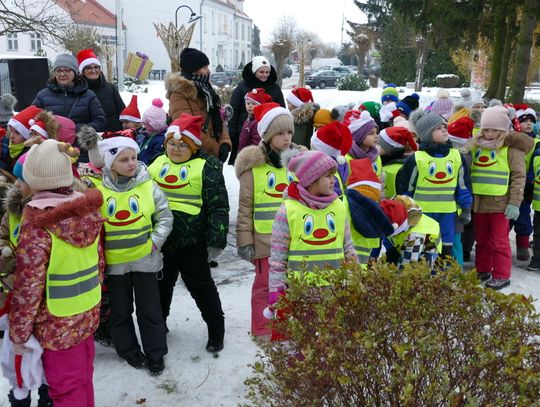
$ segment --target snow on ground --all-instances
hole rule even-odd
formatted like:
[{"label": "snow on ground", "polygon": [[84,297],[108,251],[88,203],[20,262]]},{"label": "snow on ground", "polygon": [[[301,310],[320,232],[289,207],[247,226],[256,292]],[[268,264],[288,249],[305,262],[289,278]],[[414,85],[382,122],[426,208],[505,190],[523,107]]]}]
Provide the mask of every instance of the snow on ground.
[{"label": "snow on ground", "polygon": [[[244,380],[252,374],[249,364],[254,362],[258,347],[249,337],[250,321],[250,296],[254,267],[236,256],[235,231],[239,186],[232,166],[225,166],[224,171],[230,203],[230,230],[227,249],[219,259],[219,267],[212,270],[219,290],[226,318],[225,348],[216,359],[204,349],[207,337],[206,328],[194,303],[181,281],[177,285],[168,324],[170,331],[168,338],[169,353],[166,358],[166,369],[160,377],[152,377],[144,370],[135,370],[117,356],[114,349],[96,345],[94,380],[96,407],[129,407],[137,405],[151,407],[172,406],[223,407],[236,406],[244,401],[245,391]],[[381,89],[371,89],[365,92],[347,92],[334,89],[317,90],[313,91],[315,100],[323,107],[330,108],[336,105],[380,99]],[[525,265],[514,260],[511,286],[502,291],[508,293],[520,293],[540,299],[540,274],[527,271],[519,267]],[[153,98],[160,97],[168,108],[162,81],[150,81],[148,94],[138,94],[141,114],[150,105]],[[435,98],[436,88],[425,88],[421,93],[421,107],[428,104]],[[9,385],[5,379],[0,379],[0,406],[8,406],[7,396]],[[127,104],[132,95],[125,91],[122,96]],[[459,89],[452,89],[450,94],[458,100]],[[536,93],[529,98],[540,99],[540,91]],[[402,95],[410,94],[413,90],[406,89]],[[468,263],[465,268],[471,268],[474,264]],[[38,405],[34,399],[32,406]]]}]

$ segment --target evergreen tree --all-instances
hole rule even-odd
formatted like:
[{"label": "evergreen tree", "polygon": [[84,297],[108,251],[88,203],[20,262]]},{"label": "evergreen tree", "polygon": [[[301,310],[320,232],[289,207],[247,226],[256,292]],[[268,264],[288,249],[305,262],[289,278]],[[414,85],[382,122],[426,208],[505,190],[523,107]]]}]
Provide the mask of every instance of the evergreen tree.
[{"label": "evergreen tree", "polygon": [[381,77],[385,82],[403,85],[407,82],[414,81],[415,75],[415,57],[412,45],[414,38],[414,33],[412,29],[404,23],[403,19],[397,16],[391,20],[388,20],[382,32],[381,49]]},{"label": "evergreen tree", "polygon": [[252,51],[252,57],[262,55],[262,53],[260,47],[261,43],[260,38],[260,30],[256,25],[253,26],[252,37],[252,45],[251,43]]}]

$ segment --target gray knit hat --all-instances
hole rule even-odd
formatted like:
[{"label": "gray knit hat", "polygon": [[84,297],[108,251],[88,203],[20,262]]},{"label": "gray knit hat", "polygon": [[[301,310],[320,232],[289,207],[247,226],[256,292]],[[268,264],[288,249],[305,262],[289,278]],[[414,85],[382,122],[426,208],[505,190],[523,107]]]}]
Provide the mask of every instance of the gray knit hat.
[{"label": "gray knit hat", "polygon": [[441,116],[437,114],[433,113],[427,113],[420,109],[419,109],[414,112],[410,115],[409,121],[412,125],[421,142],[430,143],[433,141],[432,136],[433,130],[437,127],[442,124],[446,124],[445,119]]},{"label": "gray knit hat", "polygon": [[0,123],[6,123],[12,118],[14,114],[13,110],[18,100],[11,94],[8,93],[3,95],[0,99]]},{"label": "gray knit hat", "polygon": [[76,59],[73,55],[69,54],[59,54],[56,58],[53,64],[53,70],[62,67],[72,69],[77,75],[79,70],[78,66],[78,63]]}]

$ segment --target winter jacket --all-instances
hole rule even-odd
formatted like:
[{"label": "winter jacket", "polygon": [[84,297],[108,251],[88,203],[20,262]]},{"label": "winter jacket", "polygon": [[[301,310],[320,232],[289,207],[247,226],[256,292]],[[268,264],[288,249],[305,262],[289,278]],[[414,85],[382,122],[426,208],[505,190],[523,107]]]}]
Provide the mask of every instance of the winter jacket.
[{"label": "winter jacket", "polygon": [[106,130],[106,117],[102,105],[94,92],[89,89],[86,81],[80,78],[75,80],[74,86],[67,88],[59,86],[54,78],[47,83],[47,87],[38,92],[32,104],[36,106],[50,111],[54,114],[69,118],[75,122],[77,131],[84,125],[92,126],[98,132]]},{"label": "winter jacket", "polygon": [[313,119],[315,114],[320,108],[319,104],[311,103],[305,103],[305,104],[292,110],[291,112],[295,128],[292,140],[295,143],[310,148],[310,141],[313,134]]},{"label": "winter jacket", "polygon": [[140,148],[140,152],[138,155],[138,160],[144,162],[147,166],[151,164],[159,155],[163,154],[164,150],[165,129],[159,133],[150,133],[143,131],[139,132],[137,136],[137,142]]},{"label": "winter jacket", "polygon": [[533,148],[535,140],[522,133],[517,133],[511,132],[505,137],[504,146],[508,146],[508,162],[510,169],[510,177],[508,190],[505,196],[474,195],[473,211],[479,213],[500,213],[505,211],[507,205],[511,204],[519,207],[523,198],[526,179],[526,172],[524,158],[525,154]]},{"label": "winter jacket", "polygon": [[273,66],[266,82],[260,82],[252,71],[252,61],[244,66],[242,74],[243,79],[236,87],[231,95],[230,104],[233,109],[233,114],[229,122],[229,133],[232,138],[239,138],[242,126],[248,116],[245,106],[245,95],[249,92],[256,88],[264,88],[266,93],[272,97],[272,101],[278,103],[283,107],[286,107],[284,98],[280,86],[276,83],[277,79],[277,74]]},{"label": "winter jacket", "polygon": [[[187,113],[194,116],[201,116],[206,120],[208,114],[206,102],[203,97],[199,95],[195,84],[191,81],[175,73],[169,73],[165,79],[166,96],[169,101],[169,116],[174,120],[178,118],[181,113]],[[228,145],[230,150],[231,146],[231,142],[225,122],[223,124],[223,130],[218,140],[213,136],[211,119],[208,124],[208,128],[206,132],[202,132],[202,148],[207,154],[218,157],[219,149],[222,144]]]},{"label": "winter jacket", "polygon": [[[465,158],[460,152],[462,165],[457,175],[458,181],[454,194],[456,203],[463,209],[470,209],[472,205],[472,189],[470,175],[470,171]],[[416,162],[416,156],[413,154],[406,159],[400,172],[400,176],[399,183],[396,184],[398,194],[404,194],[413,197],[416,189],[416,185],[418,178],[418,170]],[[451,146],[448,143],[444,144],[432,143],[434,144],[421,143],[419,149],[426,152],[433,157],[445,157],[449,154]]]},{"label": "winter jacket", "polygon": [[[91,246],[99,235],[103,221],[99,209],[103,202],[101,194],[98,190],[90,189],[84,193],[74,192],[70,195],[63,195],[50,192],[41,192],[35,195],[24,209],[18,249],[16,259],[16,269],[13,294],[9,317],[10,331],[10,339],[16,344],[25,343],[33,333],[44,349],[55,350],[69,349],[77,345],[94,333],[99,324],[99,303],[90,310],[68,317],[55,317],[49,312],[45,295],[47,270],[50,258],[52,241],[48,231],[69,244],[82,248]],[[105,266],[104,255],[100,245],[98,245],[99,263],[100,278]]]},{"label": "winter jacket", "polygon": [[227,191],[220,162],[214,157],[198,151],[184,164],[188,165],[191,160],[199,158],[206,160],[203,168],[202,179],[202,206],[199,214],[193,215],[179,211],[172,211],[174,218],[172,230],[163,247],[164,251],[171,252],[203,242],[208,246],[224,249],[226,245],[229,222],[229,207]]},{"label": "winter jacket", "polygon": [[254,116],[249,116],[245,121],[242,126],[239,140],[238,151],[240,151],[245,147],[252,145],[258,145],[261,140],[261,138],[258,132],[257,127],[258,123]]},{"label": "winter jacket", "polygon": [[89,89],[95,93],[101,104],[106,117],[106,122],[105,131],[115,131],[122,130],[122,125],[119,119],[120,113],[124,110],[125,105],[116,86],[106,81],[102,72],[99,78],[95,80],[86,79]]},{"label": "winter jacket", "polygon": [[[157,272],[161,270],[163,266],[161,249],[172,229],[173,216],[169,208],[168,201],[165,195],[157,185],[153,182],[153,198],[155,206],[155,211],[152,217],[153,229],[150,237],[156,249],[146,256],[136,261],[122,264],[107,264],[106,269],[106,274],[111,275],[122,275],[132,272]],[[127,183],[121,184],[114,181],[109,170],[104,167],[102,177],[103,187],[118,192],[127,192],[147,181],[151,179],[145,164],[139,161],[139,166],[136,173]],[[141,196],[140,199],[145,199]]]}]

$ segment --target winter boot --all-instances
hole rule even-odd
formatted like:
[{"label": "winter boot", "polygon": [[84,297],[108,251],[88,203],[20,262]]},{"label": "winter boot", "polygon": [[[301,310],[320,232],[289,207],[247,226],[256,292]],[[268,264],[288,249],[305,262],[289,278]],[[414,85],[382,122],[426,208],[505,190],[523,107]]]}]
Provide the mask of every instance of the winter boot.
[{"label": "winter boot", "polygon": [[540,258],[537,258],[534,254],[533,256],[530,263],[529,264],[526,268],[530,271],[540,271]]},{"label": "winter boot", "polygon": [[529,261],[530,259],[529,248],[529,236],[525,236],[521,235],[522,236],[516,236],[516,248],[517,260],[522,261]]},{"label": "winter boot", "polygon": [[491,279],[485,284],[486,288],[490,288],[494,290],[499,290],[510,285],[510,279]]},{"label": "winter boot", "polygon": [[48,387],[46,384],[42,384],[39,388],[38,390],[39,398],[38,403],[38,407],[53,407],[53,402],[49,395],[48,391]]},{"label": "winter boot", "polygon": [[11,389],[8,395],[8,399],[11,407],[30,407],[31,405],[31,397],[29,392],[28,396],[25,399],[17,400],[14,395],[12,390]]},{"label": "winter boot", "polygon": [[162,373],[165,368],[164,360],[163,356],[158,358],[150,358],[147,360],[147,364],[150,375],[154,376],[158,376]]},{"label": "winter boot", "polygon": [[221,351],[224,347],[224,334],[225,330],[224,323],[224,318],[217,320],[207,324],[208,328],[208,341],[206,347],[206,351],[213,353]]},{"label": "winter boot", "polygon": [[489,272],[477,272],[477,276],[480,281],[483,282],[491,279],[491,273]]}]

